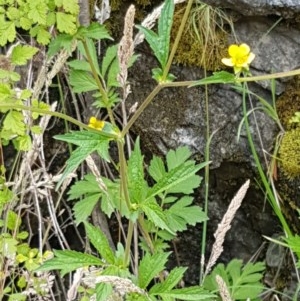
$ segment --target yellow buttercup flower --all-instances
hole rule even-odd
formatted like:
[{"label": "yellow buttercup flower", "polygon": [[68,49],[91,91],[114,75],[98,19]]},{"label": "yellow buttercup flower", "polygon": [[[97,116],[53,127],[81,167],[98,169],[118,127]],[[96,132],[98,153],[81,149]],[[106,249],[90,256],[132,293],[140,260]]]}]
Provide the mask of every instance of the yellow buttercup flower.
[{"label": "yellow buttercup flower", "polygon": [[94,116],[90,117],[90,118],[88,126],[97,130],[102,130],[105,124],[105,122],[101,120],[99,120],[95,117]]},{"label": "yellow buttercup flower", "polygon": [[242,43],[244,44],[238,45],[234,44],[229,46],[228,51],[230,58],[224,58],[222,59],[222,63],[226,65],[234,68],[234,73],[236,74],[244,70],[244,71],[248,71],[249,70],[249,66],[255,57],[255,54],[250,51],[250,47],[246,44]]}]

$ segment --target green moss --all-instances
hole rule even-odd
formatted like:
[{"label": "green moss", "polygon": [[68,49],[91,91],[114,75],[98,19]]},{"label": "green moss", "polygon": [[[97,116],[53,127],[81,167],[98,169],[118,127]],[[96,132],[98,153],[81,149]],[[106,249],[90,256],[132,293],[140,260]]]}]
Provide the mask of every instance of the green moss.
[{"label": "green moss", "polygon": [[[201,3],[196,5],[192,8],[174,59],[176,63],[180,63],[184,65],[197,66],[204,68],[209,71],[215,71],[224,68],[224,66],[221,62],[222,58],[227,56],[227,50],[228,46],[227,37],[228,34],[225,30],[225,23],[231,27],[232,25],[231,20],[220,10]],[[180,25],[185,9],[186,4],[177,5],[175,11],[172,32],[172,41],[174,41]]]},{"label": "green moss", "polygon": [[289,120],[293,117],[295,113],[300,111],[300,76],[295,76],[293,80],[289,83],[284,93],[277,99],[276,104],[276,108],[278,115],[279,118],[283,126],[286,130],[289,130],[294,128],[299,127],[299,124],[294,123],[290,123]]},{"label": "green moss", "polygon": [[298,129],[293,129],[285,132],[283,139],[282,139],[279,151],[280,162],[280,166],[285,175],[289,178],[294,178],[300,176],[300,128],[296,128]]}]

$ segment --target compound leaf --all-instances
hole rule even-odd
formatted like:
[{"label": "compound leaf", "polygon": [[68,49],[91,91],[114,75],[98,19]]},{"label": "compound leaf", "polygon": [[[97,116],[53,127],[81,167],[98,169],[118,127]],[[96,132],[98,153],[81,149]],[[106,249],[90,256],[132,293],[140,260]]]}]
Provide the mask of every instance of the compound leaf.
[{"label": "compound leaf", "polygon": [[147,252],[146,254],[142,259],[139,266],[138,271],[138,286],[143,289],[144,289],[148,286],[152,279],[158,275],[165,267],[168,257],[170,253],[158,253],[151,255]]},{"label": "compound leaf", "polygon": [[96,249],[104,260],[108,263],[113,264],[115,261],[114,253],[111,248],[109,244],[108,240],[102,231],[98,228],[86,222],[85,223],[85,228],[87,235],[90,240],[92,244]]},{"label": "compound leaf", "polygon": [[93,91],[97,90],[98,88],[97,84],[95,80],[89,73],[85,71],[77,70],[72,69],[70,73],[70,82],[73,87],[73,91],[76,93],[79,93]]},{"label": "compound leaf", "polygon": [[102,266],[104,261],[92,255],[71,250],[53,250],[55,257],[45,262],[37,269],[34,271],[42,271],[59,270],[62,277],[68,273],[77,269],[78,268],[94,265],[97,266]]},{"label": "compound leaf", "polygon": [[206,214],[202,210],[199,206],[193,205],[195,206],[190,206],[194,198],[186,196],[180,199],[173,204],[169,209],[165,210],[166,217],[168,222],[167,223],[174,232],[179,231],[183,231],[187,229],[187,225],[191,225],[195,226],[197,222],[198,223],[206,221],[208,218]]},{"label": "compound leaf", "polygon": [[30,60],[38,51],[38,48],[27,45],[17,45],[17,46],[13,48],[12,54],[11,56],[11,60],[14,65],[25,65],[29,59]]},{"label": "compound leaf", "polygon": [[75,33],[77,29],[76,24],[76,17],[73,15],[61,12],[57,12],[56,17],[57,28],[60,32],[64,33],[71,34],[71,35]]},{"label": "compound leaf", "polygon": [[187,269],[186,267],[177,267],[172,270],[171,271],[167,277],[162,283],[158,283],[153,286],[149,291],[150,295],[154,295],[168,291],[172,290],[181,280],[182,279],[184,274]]}]

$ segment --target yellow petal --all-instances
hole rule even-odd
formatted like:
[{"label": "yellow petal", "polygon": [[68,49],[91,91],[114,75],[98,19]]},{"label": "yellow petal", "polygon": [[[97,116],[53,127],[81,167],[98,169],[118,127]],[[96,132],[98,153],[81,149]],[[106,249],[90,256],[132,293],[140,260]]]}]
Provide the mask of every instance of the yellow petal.
[{"label": "yellow petal", "polygon": [[231,58],[224,58],[221,60],[223,64],[230,67],[234,66],[234,65]]},{"label": "yellow petal", "polygon": [[90,124],[95,124],[97,121],[96,117],[92,116],[91,118],[90,116],[89,123]]},{"label": "yellow petal", "polygon": [[233,44],[228,48],[228,52],[231,57],[237,56],[235,55],[237,54],[239,50],[239,46],[235,44]]},{"label": "yellow petal", "polygon": [[248,57],[248,61],[247,59],[248,64],[252,64],[251,63],[254,59],[255,58],[255,54],[251,52]]},{"label": "yellow petal", "polygon": [[250,47],[246,44],[244,43],[240,45],[239,48],[239,52],[241,56],[248,55],[250,52]]}]

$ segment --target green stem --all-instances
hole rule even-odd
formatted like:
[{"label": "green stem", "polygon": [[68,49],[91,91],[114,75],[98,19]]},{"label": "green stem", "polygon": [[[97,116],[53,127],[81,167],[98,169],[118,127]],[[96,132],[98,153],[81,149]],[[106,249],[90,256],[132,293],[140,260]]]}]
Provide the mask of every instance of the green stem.
[{"label": "green stem", "polygon": [[173,61],[174,56],[178,47],[183,31],[191,9],[192,3],[193,5],[194,0],[189,0],[183,17],[179,28],[173,45],[166,65],[163,71],[162,81],[164,82],[166,79],[170,70],[171,65]]},{"label": "green stem", "polygon": [[265,174],[259,158],[253,141],[251,133],[248,119],[246,101],[246,83],[244,83],[243,96],[243,108],[244,120],[248,141],[250,146],[251,152],[254,158],[259,174],[264,186],[265,190],[266,190],[267,198],[270,203],[271,206],[278,218],[281,223],[282,226],[285,231],[287,236],[289,237],[293,234],[292,233],[284,217],[278,204],[277,203],[276,199]]},{"label": "green stem", "polygon": [[131,127],[140,116],[148,105],[150,104],[153,99],[160,91],[163,87],[164,86],[160,84],[156,86],[143,102],[129,121],[123,129],[121,133],[121,137],[123,138],[128,132]]},{"label": "green stem", "polygon": [[129,221],[127,235],[126,239],[125,250],[125,265],[127,266],[129,264],[130,254],[132,238],[134,229],[134,224],[130,219]]},{"label": "green stem", "polygon": [[289,71],[276,73],[263,75],[257,76],[242,77],[237,79],[237,82],[248,82],[266,80],[279,78],[295,76],[300,74],[300,69],[296,69],[296,70]]},{"label": "green stem", "polygon": [[[127,173],[127,165],[125,156],[124,151],[124,142],[119,140],[117,143],[119,156],[120,168],[120,173],[121,185],[120,192],[121,196],[120,198],[122,202],[122,195],[124,195],[125,200],[128,210],[132,209],[131,208],[128,187],[127,178],[128,180]],[[127,234],[125,246],[125,264],[126,266],[129,262],[130,255],[131,245],[134,229],[134,224],[129,218],[129,222]]]},{"label": "green stem", "polygon": [[3,109],[11,109],[28,111],[35,112],[41,114],[48,115],[60,118],[69,122],[70,122],[79,127],[85,129],[89,131],[95,132],[104,136],[112,138],[117,140],[121,139],[119,135],[96,130],[81,122],[74,118],[62,113],[38,108],[15,104],[0,104],[0,110]]},{"label": "green stem", "polygon": [[[208,93],[208,87],[209,86],[205,85],[205,94],[206,126],[206,136],[205,157],[205,162],[209,162],[210,156],[210,123],[209,114]],[[208,222],[204,220],[203,225],[202,233],[201,248],[200,269],[200,273],[199,282],[200,286],[203,280],[204,271],[205,257],[206,244],[207,228]],[[204,211],[207,216],[208,216],[208,212],[209,192],[209,165],[205,165],[205,174],[204,178],[205,190]],[[204,70],[205,74],[204,74],[206,78],[206,70]]]}]

